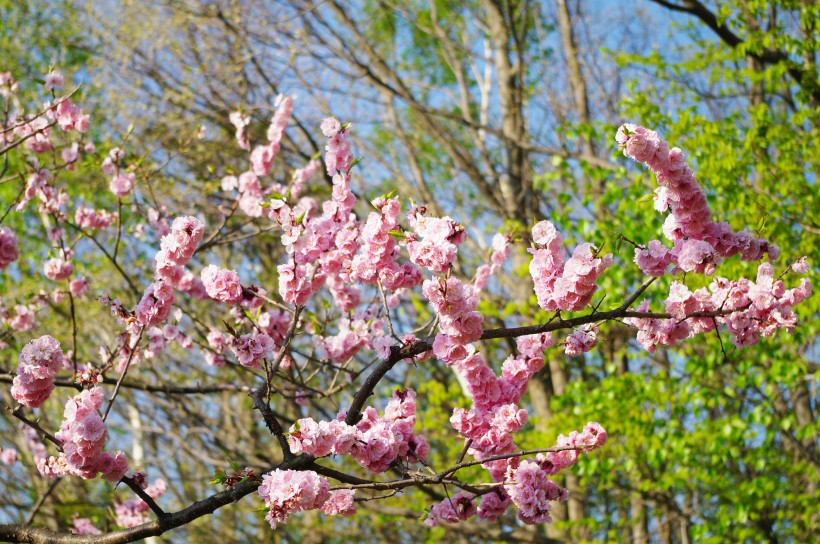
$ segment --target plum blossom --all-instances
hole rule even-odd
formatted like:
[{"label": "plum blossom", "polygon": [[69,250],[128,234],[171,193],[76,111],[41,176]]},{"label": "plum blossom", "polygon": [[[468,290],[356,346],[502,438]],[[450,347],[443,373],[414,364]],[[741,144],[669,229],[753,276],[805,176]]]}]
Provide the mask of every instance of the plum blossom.
[{"label": "plum blossom", "polygon": [[257,490],[257,494],[265,503],[268,509],[266,518],[274,530],[278,524],[286,522],[291,513],[308,510],[320,509],[331,497],[327,480],[313,471],[301,471],[277,469],[264,475],[261,484]]},{"label": "plum blossom", "polygon": [[727,223],[715,223],[711,218],[711,213],[703,191],[693,171],[687,164],[683,152],[678,148],[670,148],[668,143],[661,139],[657,132],[632,124],[624,124],[617,131],[616,140],[624,155],[648,166],[656,175],[659,186],[655,193],[655,208],[661,212],[671,212],[663,226],[664,234],[672,241],[685,243],[677,252],[676,259],[679,268],[684,271],[711,274],[721,258],[727,258],[739,253],[743,260],[752,261],[759,260],[765,252],[774,260],[779,254],[779,247],[766,241],[756,239],[745,232],[735,233]]},{"label": "plum blossom", "polygon": [[118,172],[111,180],[109,186],[109,190],[115,195],[121,198],[127,195],[133,189],[135,182],[135,174],[132,172]]},{"label": "plum blossom", "polygon": [[47,278],[54,280],[63,280],[68,279],[75,269],[72,263],[63,259],[57,258],[52,258],[45,263],[44,268],[44,273]]},{"label": "plum blossom", "polygon": [[17,246],[18,244],[17,238],[14,232],[9,227],[0,227],[0,270],[5,268],[11,263],[17,260],[19,254]]},{"label": "plum blossom", "polygon": [[588,324],[577,328],[569,335],[563,345],[565,353],[570,356],[576,356],[592,350],[598,344],[598,327],[593,324]]},{"label": "plum blossom", "polygon": [[210,265],[201,271],[201,278],[208,296],[216,300],[232,304],[236,304],[243,299],[242,288],[238,275],[235,271],[220,268],[214,265]]},{"label": "plum blossom", "polygon": [[432,505],[428,514],[423,523],[430,527],[436,527],[443,523],[456,523],[466,520],[476,514],[477,510],[474,500],[474,494],[465,491],[461,491],[453,496],[443,499],[440,503]]},{"label": "plum blossom", "polygon": [[26,344],[21,351],[17,371],[11,390],[11,394],[16,401],[28,407],[36,408],[42,405],[54,389],[53,379],[57,372],[62,368],[64,356],[58,341],[50,336],[44,335]]}]

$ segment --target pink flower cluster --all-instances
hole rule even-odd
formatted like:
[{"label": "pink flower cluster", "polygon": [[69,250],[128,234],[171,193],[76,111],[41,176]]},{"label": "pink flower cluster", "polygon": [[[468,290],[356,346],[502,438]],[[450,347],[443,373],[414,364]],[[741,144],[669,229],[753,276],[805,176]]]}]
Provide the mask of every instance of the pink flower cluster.
[{"label": "pink flower cluster", "polygon": [[337,335],[322,337],[314,337],[317,348],[328,358],[336,362],[343,363],[347,361],[371,341],[371,336],[380,336],[384,334],[381,320],[375,320],[369,326],[367,321],[363,319],[357,319],[351,320],[343,317],[339,322],[339,329]]},{"label": "pink flower cluster", "polygon": [[320,510],[324,515],[338,515],[349,516],[355,514],[356,510],[354,500],[355,490],[351,489],[341,489],[330,491],[330,496],[328,500],[321,505]]},{"label": "pink flower cluster", "polygon": [[[674,283],[666,300],[666,310],[671,319],[641,318],[628,318],[624,322],[639,329],[637,336],[638,342],[651,354],[659,344],[665,346],[701,333],[713,330],[719,325],[724,325],[732,340],[739,347],[754,345],[763,337],[770,337],[779,329],[793,330],[797,322],[797,317],[792,308],[810,295],[812,290],[810,280],[803,277],[798,287],[787,290],[782,280],[775,280],[773,266],[764,262],[759,267],[756,281],[752,282],[744,278],[732,281],[716,276],[708,288],[701,288],[692,293],[683,283]],[[707,316],[694,316],[700,312],[717,312],[720,311],[731,312],[727,315]],[[648,302],[644,300],[637,311],[648,312]]]},{"label": "pink flower cluster", "polygon": [[381,285],[384,290],[393,291],[398,289],[415,287],[421,280],[421,272],[410,263],[398,264],[399,249],[390,231],[397,231],[400,212],[400,205],[397,198],[379,198],[372,202],[379,212],[371,212],[366,223],[361,232],[361,250],[353,259],[351,266],[351,278],[365,284]]},{"label": "pink flower cluster", "polygon": [[19,363],[10,393],[16,401],[28,407],[36,408],[42,405],[48,398],[54,389],[53,379],[57,372],[62,368],[64,356],[58,341],[51,336],[45,335],[30,342],[23,347],[19,356]]},{"label": "pink flower cluster", "polygon": [[238,145],[241,149],[249,150],[249,145],[246,128],[250,124],[251,118],[239,111],[231,112],[229,116],[229,120],[236,129],[235,137]]},{"label": "pink flower cluster", "polygon": [[573,431],[567,436],[560,434],[556,443],[556,447],[574,448],[537,455],[536,462],[546,475],[553,475],[575,464],[579,457],[579,451],[589,452],[602,446],[607,442],[608,434],[598,422],[589,422],[584,427],[581,432]]},{"label": "pink flower cluster", "polygon": [[271,166],[279,151],[282,139],[290,117],[292,113],[293,102],[293,98],[290,96],[279,95],[276,100],[276,104],[277,109],[273,117],[267,132],[268,144],[263,146],[257,146],[252,152],[250,157],[253,173],[258,176],[264,176],[270,173]]},{"label": "pink flower cluster", "polygon": [[592,350],[598,343],[598,327],[593,324],[588,324],[577,328],[568,336],[563,345],[565,354],[572,356],[576,356]]},{"label": "pink flower cluster", "polygon": [[601,258],[597,258],[595,246],[587,242],[576,247],[571,258],[565,262],[561,235],[549,221],[541,221],[532,228],[532,240],[535,246],[528,250],[533,256],[529,269],[535,284],[535,292],[540,306],[547,311],[561,310],[566,311],[578,311],[587,306],[597,289],[596,281],[601,272],[612,264],[612,255],[608,254]]},{"label": "pink flower cluster", "polygon": [[14,313],[13,317],[5,308],[0,308],[0,317],[2,317],[2,322],[14,330],[22,332],[33,330],[36,324],[35,317],[35,307],[30,305],[21,305],[19,304],[14,306]]},{"label": "pink flower cluster", "polygon": [[169,324],[165,324],[161,329],[158,327],[152,327],[146,331],[145,335],[148,340],[148,347],[144,351],[145,358],[148,359],[155,357],[160,353],[172,342],[177,342],[185,349],[191,349],[193,345],[192,340],[181,332],[177,326]]},{"label": "pink flower cluster", "polygon": [[194,217],[188,216],[176,217],[170,227],[170,232],[163,237],[160,242],[160,248],[155,257],[155,279],[168,281],[175,288],[185,273],[184,267],[191,259],[204,234],[204,227],[200,221]]},{"label": "pink flower cluster", "polygon": [[457,255],[457,245],[463,242],[466,238],[466,233],[463,226],[446,216],[441,218],[429,217],[424,216],[425,209],[415,207],[407,213],[408,222],[415,233],[405,233],[405,242],[412,262],[417,265],[426,268],[435,274],[446,274]]},{"label": "pink flower cluster", "polygon": [[257,491],[258,495],[265,503],[268,509],[266,518],[274,530],[279,523],[285,523],[290,515],[295,512],[322,509],[328,503],[329,514],[335,506],[342,506],[346,499],[342,497],[334,497],[330,491],[327,480],[313,471],[301,471],[277,469],[264,475]]},{"label": "pink flower cluster", "polygon": [[[48,120],[44,117],[35,117],[31,115],[27,115],[22,119],[12,118],[10,125],[14,126],[13,135],[19,139],[26,138],[24,144],[25,148],[35,153],[46,153],[54,149],[50,140],[51,131]],[[12,124],[17,122],[16,126]]]},{"label": "pink flower cluster", "polygon": [[551,506],[550,502],[567,500],[568,496],[567,490],[560,487],[546,477],[547,473],[535,462],[523,459],[516,467],[509,467],[507,475],[507,479],[515,484],[507,486],[506,490],[511,500],[518,508],[518,519],[525,524],[533,524],[550,523],[552,519],[549,513]]},{"label": "pink flower cluster", "polygon": [[711,220],[711,214],[703,191],[697,181],[693,170],[687,165],[683,152],[678,148],[672,148],[654,131],[631,124],[624,124],[617,130],[616,139],[625,156],[644,164],[656,175],[659,186],[655,191],[655,207],[659,212],[671,211],[663,226],[664,235],[675,244],[673,249],[664,253],[659,242],[649,244],[648,248],[636,249],[636,262],[647,274],[655,276],[670,263],[676,264],[678,269],[689,272],[712,274],[722,259],[740,254],[743,260],[754,261],[761,259],[765,252],[774,260],[780,254],[777,246],[755,238],[746,232],[735,233],[727,222],[716,223]]},{"label": "pink flower cluster", "polygon": [[159,280],[149,285],[139,303],[135,307],[134,314],[136,321],[143,326],[155,326],[160,324],[167,319],[170,314],[172,305],[175,299],[173,288],[163,280]]},{"label": "pink flower cluster", "polygon": [[4,269],[11,263],[17,260],[19,256],[18,247],[18,241],[14,232],[9,227],[0,227],[0,270]]},{"label": "pink flower cluster", "polygon": [[255,332],[232,338],[230,346],[236,357],[240,365],[252,368],[261,368],[261,361],[265,358],[270,356],[275,347],[273,340],[267,334]]},{"label": "pink flower cluster", "polygon": [[431,506],[429,512],[424,520],[424,524],[430,527],[435,527],[445,523],[456,523],[467,520],[475,514],[477,510],[474,502],[474,494],[464,491],[460,491],[452,497],[446,498],[439,503]]},{"label": "pink flower cluster", "polygon": [[436,356],[448,363],[458,358],[463,352],[456,346],[465,345],[480,339],[482,332],[483,316],[475,310],[478,304],[478,297],[475,287],[463,283],[455,277],[439,278],[441,277],[423,281],[422,292],[439,315],[439,328],[442,334],[437,336],[433,347]]},{"label": "pink flower cluster", "polygon": [[118,171],[109,183],[109,190],[115,195],[121,198],[130,193],[134,186],[136,178],[133,172]]},{"label": "pink flower cluster", "polygon": [[14,464],[17,460],[18,452],[14,448],[10,448],[4,449],[0,448],[0,462],[6,465],[10,465]]},{"label": "pink flower cluster", "polygon": [[510,253],[511,234],[505,235],[498,233],[493,237],[491,249],[490,263],[482,265],[477,269],[474,280],[474,285],[477,290],[482,290],[486,285],[490,277],[500,269],[509,257]]},{"label": "pink flower cluster", "polygon": [[122,478],[128,467],[125,455],[121,451],[114,454],[102,451],[108,436],[105,423],[98,412],[102,405],[104,397],[103,389],[96,387],[84,391],[69,400],[66,404],[60,429],[55,435],[62,444],[63,451],[56,460],[54,457],[42,461],[41,473],[51,473],[56,476],[68,474],[76,475],[86,479],[94,479],[100,472],[103,479],[115,483]]},{"label": "pink flower cluster", "polygon": [[332,454],[350,454],[363,467],[372,472],[379,473],[385,472],[398,457],[413,462],[424,459],[429,451],[429,446],[423,437],[414,433],[416,402],[415,392],[411,390],[396,391],[386,407],[384,416],[380,416],[374,408],[369,407],[364,411],[362,419],[355,425],[347,425],[340,416],[337,420],[317,422],[310,418],[300,419],[290,428],[289,443],[293,453],[306,453],[315,457],[321,457]]},{"label": "pink flower cluster", "polygon": [[[148,504],[137,496],[123,501],[115,498],[115,504],[116,524],[122,527],[127,528],[134,527],[146,523],[150,521]],[[161,479],[156,479],[151,485],[145,485],[144,479],[141,486],[147,495],[155,500],[164,495],[167,488],[165,481]]]},{"label": "pink flower cluster", "polygon": [[[445,354],[462,358],[447,360],[461,377],[474,404],[470,409],[455,408],[449,421],[462,436],[471,441],[468,453],[479,460],[515,452],[512,434],[527,424],[527,411],[517,406],[527,388],[528,381],[544,364],[543,351],[554,343],[551,334],[543,333],[517,338],[519,356],[511,356],[503,362],[501,377],[497,376],[471,344],[448,350]],[[514,457],[481,463],[488,470],[493,481],[505,483],[505,487],[484,495],[477,510],[471,504],[472,497],[468,494],[461,495],[457,505],[437,504],[428,524],[435,525],[442,521],[453,523],[476,513],[483,519],[496,520],[512,501],[519,507],[519,519],[525,523],[540,523],[549,521],[550,501],[566,500],[566,492],[545,477],[576,462],[577,451],[548,453],[538,464],[527,461],[521,463]],[[606,433],[598,423],[589,423],[581,433],[573,432],[569,437],[559,436],[558,445],[588,451],[602,445],[606,439]]]},{"label": "pink flower cluster", "polygon": [[84,114],[80,108],[73,104],[68,97],[60,98],[55,102],[56,106],[48,109],[47,114],[48,118],[56,121],[61,130],[66,131],[74,130],[83,133],[87,132],[90,127],[90,115]]},{"label": "pink flower cluster", "polygon": [[72,521],[71,533],[77,535],[98,535],[102,532],[96,527],[93,524],[88,518],[80,517],[76,514]]},{"label": "pink flower cluster", "polygon": [[208,296],[215,300],[232,304],[240,303],[243,299],[243,290],[238,275],[235,271],[220,268],[214,265],[210,265],[201,271],[201,278]]},{"label": "pink flower cluster", "polygon": [[327,172],[330,176],[335,176],[337,172],[346,173],[350,170],[353,159],[351,152],[350,140],[347,136],[347,126],[343,128],[337,119],[333,118],[328,118],[323,121],[321,128],[324,135],[329,138],[326,148],[326,155],[325,160]]},{"label": "pink flower cluster", "polygon": [[311,159],[305,166],[294,171],[291,178],[290,193],[292,198],[297,199],[299,198],[305,186],[312,176],[318,171],[321,166],[321,162],[315,159]]},{"label": "pink flower cluster", "polygon": [[60,258],[53,258],[44,263],[44,273],[47,278],[57,281],[68,279],[74,271],[74,267],[71,262]]},{"label": "pink flower cluster", "polygon": [[160,325],[170,314],[172,305],[175,299],[173,287],[189,287],[192,291],[196,287],[191,276],[184,267],[192,256],[203,236],[204,228],[195,217],[179,217],[174,220],[168,233],[161,239],[160,248],[155,257],[155,282],[148,286],[143,297],[135,308],[134,313],[136,320],[139,324],[147,327]]}]

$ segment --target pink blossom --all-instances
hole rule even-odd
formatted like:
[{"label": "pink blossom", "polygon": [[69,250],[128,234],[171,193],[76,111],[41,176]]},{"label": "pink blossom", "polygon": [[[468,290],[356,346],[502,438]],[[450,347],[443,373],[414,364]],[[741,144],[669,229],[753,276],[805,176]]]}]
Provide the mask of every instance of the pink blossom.
[{"label": "pink blossom", "polygon": [[80,206],[75,210],[75,222],[79,227],[89,229],[101,229],[110,226],[117,217],[117,212],[111,213],[104,210],[96,210]]},{"label": "pink blossom", "polygon": [[677,247],[677,259],[678,267],[686,272],[695,272],[710,275],[714,273],[717,264],[720,264],[720,258],[716,253],[714,247],[707,242],[699,240],[686,240]]},{"label": "pink blossom", "polygon": [[798,274],[806,274],[809,270],[809,265],[808,261],[806,257],[802,257],[796,261],[791,266],[792,271]]},{"label": "pink blossom", "polygon": [[102,533],[98,528],[93,525],[91,521],[87,518],[80,517],[76,514],[72,521],[73,526],[70,533],[77,535],[98,535]]},{"label": "pink blossom", "polygon": [[109,189],[112,193],[121,198],[128,194],[133,189],[135,182],[135,173],[118,172],[111,180],[109,185]]},{"label": "pink blossom", "polygon": [[329,499],[322,504],[320,508],[321,512],[327,515],[340,515],[349,516],[355,514],[356,510],[354,500],[355,490],[349,489],[342,489],[331,491]]},{"label": "pink blossom", "polygon": [[9,322],[10,327],[14,330],[23,332],[31,330],[35,327],[35,314],[29,306],[21,305],[15,305],[14,309],[15,311],[15,317]]},{"label": "pink blossom", "polygon": [[474,515],[477,510],[474,501],[474,495],[465,491],[461,491],[452,497],[445,498],[442,502],[431,506],[428,514],[423,523],[430,527],[436,527],[443,523],[457,523],[468,519]]},{"label": "pink blossom", "polygon": [[251,118],[239,111],[229,113],[229,120],[236,129],[236,141],[240,148],[245,149],[249,149],[249,143],[247,137],[246,128],[250,123]]},{"label": "pink blossom", "polygon": [[592,350],[598,344],[598,327],[593,324],[588,324],[577,328],[568,336],[563,345],[565,353],[570,356],[576,356]]},{"label": "pink blossom", "polygon": [[17,245],[18,243],[15,233],[9,227],[0,227],[0,269],[4,269],[11,263],[15,261],[19,256]]},{"label": "pink blossom", "polygon": [[137,321],[144,326],[151,326],[158,325],[169,317],[174,298],[173,289],[164,280],[158,280],[152,284],[147,288],[143,297],[137,305],[134,311]]},{"label": "pink blossom", "polygon": [[216,300],[232,304],[236,304],[242,300],[242,286],[236,271],[224,269],[210,265],[201,271],[201,278],[208,296]]},{"label": "pink blossom", "polygon": [[568,494],[566,490],[559,487],[553,482],[547,478],[547,474],[534,461],[522,460],[516,469],[511,469],[508,475],[508,480],[515,482],[505,488],[511,500],[518,508],[518,519],[526,524],[535,524],[552,522],[549,512],[552,507],[550,502],[567,500]]},{"label": "pink blossom", "polygon": [[[119,499],[115,499],[114,504],[116,519],[116,524],[126,528],[134,527],[150,521],[148,504],[138,497],[134,497],[123,501]],[[141,485],[147,495],[156,500],[164,494],[167,486],[164,480],[157,479],[150,485],[146,486],[144,480]]]},{"label": "pink blossom", "polygon": [[478,507],[477,514],[480,519],[487,521],[495,521],[504,513],[511,502],[509,495],[502,488],[498,488],[489,493],[481,496],[480,503]]},{"label": "pink blossom", "polygon": [[338,134],[341,129],[341,124],[335,117],[331,117],[325,119],[321,124],[320,128],[325,137],[331,138]]},{"label": "pink blossom", "polygon": [[[655,208],[662,212],[669,210],[670,214],[666,219],[663,228],[664,234],[673,242],[686,240],[686,245],[679,249],[678,266],[685,271],[711,274],[722,257],[730,257],[740,252],[743,260],[759,260],[765,252],[773,259],[780,253],[778,247],[765,241],[754,239],[747,233],[734,233],[728,223],[714,223],[705,196],[692,169],[687,165],[683,152],[677,148],[669,149],[669,145],[654,131],[631,124],[625,124],[618,129],[616,140],[626,156],[645,164],[655,173],[660,187],[655,192]],[[694,243],[702,241],[705,245]]]},{"label": "pink blossom", "polygon": [[13,465],[17,460],[17,451],[13,448],[9,448],[7,449],[0,449],[0,462],[1,462],[7,465]]},{"label": "pink blossom", "polygon": [[66,165],[66,170],[74,170],[74,164],[79,158],[79,150],[78,143],[74,142],[71,146],[63,149],[61,153],[61,157],[63,161]]},{"label": "pink blossom", "polygon": [[95,387],[81,392],[66,403],[60,430],[54,435],[62,443],[63,451],[57,461],[48,463],[52,468],[87,479],[93,479],[99,474],[108,481],[118,481],[124,474],[127,469],[127,462],[123,453],[112,454],[103,451],[108,433],[104,422],[98,412],[102,405],[104,396],[102,389]]},{"label": "pink blossom", "polygon": [[52,258],[45,263],[44,268],[44,273],[47,278],[54,280],[63,280],[68,279],[73,272],[74,268],[72,263],[63,259],[57,258]]},{"label": "pink blossom", "polygon": [[300,511],[320,509],[331,497],[327,480],[312,471],[301,471],[277,469],[264,475],[261,484],[257,490],[257,493],[269,510],[266,518],[274,530],[279,523],[285,523],[291,513]]},{"label": "pink blossom", "polygon": [[176,267],[183,266],[188,263],[202,239],[204,232],[204,228],[201,222],[193,216],[175,217],[168,234],[161,239],[159,251],[156,256],[157,272],[160,277],[167,277],[169,271]]},{"label": "pink blossom", "polygon": [[634,261],[641,269],[646,274],[655,277],[663,276],[667,267],[673,256],[665,246],[659,240],[651,240],[648,244],[646,249],[639,248],[635,248],[635,256]]},{"label": "pink blossom", "polygon": [[45,335],[26,344],[20,353],[17,374],[13,381],[11,392],[14,399],[24,405],[34,408],[41,406],[50,395],[54,388],[53,378],[62,366],[64,356],[58,341],[51,336]]},{"label": "pink blossom", "polygon": [[279,145],[270,145],[257,146],[252,152],[250,157],[253,173],[258,176],[264,176],[269,174],[273,160],[274,160],[279,150]]},{"label": "pink blossom", "polygon": [[284,133],[288,123],[289,119],[292,114],[294,99],[290,96],[279,94],[275,102],[276,110],[272,118],[271,123],[267,131],[267,138],[272,145],[276,146],[277,151],[279,145],[284,137]]},{"label": "pink blossom", "polygon": [[69,281],[69,291],[74,298],[80,298],[87,293],[90,287],[90,279],[83,277],[79,278]]},{"label": "pink blossom", "polygon": [[239,363],[244,366],[255,368],[261,368],[261,360],[269,356],[275,347],[272,339],[267,334],[254,332],[251,334],[247,334],[231,340],[231,348],[236,356]]},{"label": "pink blossom", "polygon": [[64,77],[62,72],[58,70],[52,70],[45,76],[45,80],[44,87],[47,92],[54,89],[61,89],[64,84]]}]

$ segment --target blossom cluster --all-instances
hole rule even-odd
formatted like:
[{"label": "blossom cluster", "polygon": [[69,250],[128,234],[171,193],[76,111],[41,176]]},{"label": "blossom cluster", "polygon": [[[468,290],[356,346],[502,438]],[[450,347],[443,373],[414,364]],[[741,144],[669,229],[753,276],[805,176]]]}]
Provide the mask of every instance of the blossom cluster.
[{"label": "blossom cluster", "polygon": [[446,216],[441,218],[424,216],[424,210],[414,207],[406,216],[414,232],[405,234],[405,241],[410,258],[413,263],[427,269],[435,274],[446,274],[457,255],[457,246],[466,239],[466,233],[463,226]]},{"label": "blossom cluster", "polygon": [[7,227],[0,227],[0,270],[4,269],[11,263],[17,260],[19,256],[18,245],[18,241],[14,231]]},{"label": "blossom cluster", "polygon": [[170,314],[172,305],[175,299],[174,288],[185,287],[191,291],[197,290],[196,278],[190,278],[184,267],[192,257],[203,236],[204,228],[200,221],[193,217],[177,217],[171,225],[170,230],[160,241],[160,248],[155,257],[155,281],[147,287],[143,296],[135,308],[134,315],[137,323],[145,327],[159,326]]},{"label": "blossom cluster", "polygon": [[744,261],[758,261],[767,253],[771,259],[776,259],[780,252],[778,247],[766,241],[755,238],[747,232],[735,233],[727,222],[712,222],[710,210],[703,191],[696,179],[695,173],[687,164],[683,153],[678,147],[672,148],[654,131],[632,124],[624,124],[617,130],[616,139],[625,156],[647,165],[656,176],[659,185],[654,194],[655,209],[661,212],[670,211],[663,225],[664,235],[675,245],[670,250],[658,241],[651,241],[647,247],[638,247],[635,251],[635,261],[645,273],[654,276],[661,276],[669,264],[682,271],[712,274],[722,259],[740,254]]},{"label": "blossom cluster", "polygon": [[[134,497],[123,501],[115,499],[114,505],[117,525],[126,528],[134,527],[150,521],[148,504],[139,497]],[[143,477],[141,478],[142,488],[148,496],[155,500],[162,496],[167,489],[166,481],[157,478],[150,486]]]},{"label": "blossom cluster", "polygon": [[[714,330],[720,325],[724,325],[733,343],[739,347],[755,345],[763,337],[770,337],[779,329],[793,330],[797,322],[797,317],[792,308],[807,298],[813,292],[809,278],[802,278],[798,286],[787,290],[783,281],[774,277],[774,267],[769,263],[761,263],[758,268],[757,279],[753,282],[745,278],[730,280],[716,276],[709,286],[692,291],[682,283],[673,283],[666,301],[666,311],[671,317],[667,319],[632,317],[625,319],[626,323],[638,329],[637,340],[647,351],[654,352],[657,346],[668,346],[698,334]],[[637,311],[648,312],[649,301],[643,301]],[[712,317],[698,315],[702,313],[717,314]],[[807,267],[798,266],[797,270],[807,271]],[[718,315],[722,310],[727,315]]]},{"label": "blossom cluster", "polygon": [[[464,355],[461,359],[448,361],[466,384],[466,390],[473,402],[470,409],[455,408],[450,421],[455,430],[471,443],[467,452],[479,460],[494,456],[511,454],[516,450],[512,435],[527,423],[528,413],[517,405],[526,391],[529,380],[544,364],[543,351],[554,343],[550,333],[518,337],[517,344],[519,355],[509,357],[503,362],[501,377],[497,376],[472,345],[462,346],[460,350],[449,351],[451,355]],[[470,494],[462,494],[455,503],[446,498],[441,504],[433,506],[425,522],[430,526],[444,522],[453,523],[475,514],[486,520],[496,520],[512,502],[518,507],[518,518],[525,523],[541,523],[549,521],[550,501],[566,500],[566,492],[546,478],[577,461],[578,451],[590,451],[606,442],[606,433],[598,423],[589,423],[581,433],[573,432],[569,437],[559,436],[558,447],[567,446],[570,450],[547,454],[543,463],[555,469],[551,471],[526,461],[520,464],[516,457],[487,461],[481,465],[489,471],[491,479],[504,485],[483,496],[477,509],[466,502],[473,500]]]},{"label": "blossom cluster", "polygon": [[510,235],[506,235],[499,233],[494,235],[492,242],[489,264],[481,265],[476,271],[474,281],[475,288],[481,291],[485,287],[490,277],[500,269],[509,257],[510,253],[511,239]]},{"label": "blossom cluster", "polygon": [[16,449],[12,448],[5,448],[7,449],[0,448],[0,462],[6,465],[10,465],[14,464],[17,460],[18,454]]},{"label": "blossom cluster", "polygon": [[301,511],[314,510],[319,510],[328,515],[350,515],[355,512],[355,507],[353,502],[354,496],[353,490],[342,490],[330,491],[327,480],[313,471],[301,471],[277,469],[264,475],[257,491],[258,495],[265,503],[268,510],[266,518],[274,530],[278,524],[286,522],[290,514]]},{"label": "blossom cluster", "polygon": [[416,402],[415,392],[409,389],[404,391],[396,391],[386,407],[384,416],[380,416],[374,407],[369,407],[363,412],[361,420],[355,425],[348,425],[344,420],[343,414],[335,420],[317,422],[310,418],[299,419],[291,428],[288,438],[291,449],[294,453],[306,453],[315,457],[322,457],[332,454],[349,454],[363,467],[372,472],[381,473],[389,469],[393,462],[400,458],[412,462],[423,460],[429,451],[429,447],[424,437],[414,433]]},{"label": "blossom cluster", "polygon": [[113,453],[103,451],[108,435],[105,422],[98,412],[102,405],[104,397],[103,389],[97,387],[83,391],[66,402],[60,429],[55,435],[62,445],[62,451],[58,456],[40,460],[37,467],[44,476],[52,477],[72,474],[87,479],[94,479],[99,473],[106,481],[115,482],[121,479],[127,470],[128,466],[125,454],[120,451]]},{"label": "blossom cluster", "polygon": [[562,236],[550,221],[541,221],[532,228],[532,239],[534,246],[528,250],[533,256],[530,265],[530,272],[535,285],[535,292],[540,306],[547,311],[561,310],[566,311],[578,311],[587,306],[597,289],[596,281],[601,272],[612,265],[612,255],[608,254],[599,258],[595,247],[589,243],[581,244],[574,249],[572,256],[569,260],[565,260],[562,244]]},{"label": "blossom cluster", "polygon": [[44,335],[26,344],[21,351],[17,371],[11,390],[11,394],[16,401],[26,406],[34,408],[40,407],[49,397],[55,387],[53,381],[55,375],[63,366],[64,355],[59,342],[51,336]]},{"label": "blossom cluster", "polygon": [[97,527],[93,525],[92,521],[87,518],[81,517],[79,515],[75,515],[72,520],[72,524],[71,533],[77,535],[98,535],[102,533]]}]

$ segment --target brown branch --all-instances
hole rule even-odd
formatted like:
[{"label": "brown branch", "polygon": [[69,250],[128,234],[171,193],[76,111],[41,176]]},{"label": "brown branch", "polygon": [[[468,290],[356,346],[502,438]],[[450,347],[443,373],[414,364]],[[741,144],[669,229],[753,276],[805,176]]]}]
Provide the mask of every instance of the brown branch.
[{"label": "brown branch", "polygon": [[[231,384],[215,384],[199,386],[189,386],[155,385],[133,380],[122,380],[121,387],[123,388],[155,393],[160,393],[174,395],[211,394],[225,392],[249,392],[251,387]],[[80,390],[82,387],[71,379],[56,379],[53,383],[58,387],[64,387]],[[0,382],[5,383],[12,383],[15,375],[10,373],[0,373]],[[118,380],[114,378],[104,378],[103,383],[112,385],[116,384]]]},{"label": "brown branch", "polygon": [[253,401],[254,408],[260,411],[267,426],[271,433],[277,438],[283,453],[283,457],[286,461],[291,459],[295,456],[290,449],[288,442],[280,423],[272,411],[269,404],[265,399],[266,387],[260,387],[252,390],[249,394]]},{"label": "brown branch", "polygon": [[[56,532],[43,528],[36,528],[23,525],[0,525],[0,541],[39,544],[122,544],[160,535],[172,529],[186,525],[197,519],[210,514],[222,507],[235,502],[254,492],[261,483],[256,480],[248,480],[230,489],[213,495],[177,512],[166,513],[157,520],[126,529],[100,535],[76,535]],[[277,465],[279,469],[303,470],[311,466],[313,457],[302,455]]]},{"label": "brown branch", "polygon": [[161,519],[169,515],[159,507],[151,496],[146,493],[136,482],[132,477],[124,476],[119,480],[127,486],[144,501],[153,512]]},{"label": "brown branch", "polygon": [[[136,341],[130,352],[124,368],[116,384],[113,392],[102,418],[105,421],[112,407],[121,387],[121,385],[128,371],[133,358],[138,348],[146,326],[142,326]],[[125,340],[126,344],[129,340]]]}]

